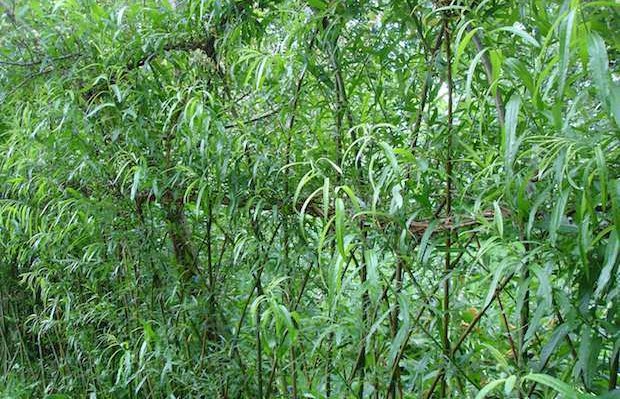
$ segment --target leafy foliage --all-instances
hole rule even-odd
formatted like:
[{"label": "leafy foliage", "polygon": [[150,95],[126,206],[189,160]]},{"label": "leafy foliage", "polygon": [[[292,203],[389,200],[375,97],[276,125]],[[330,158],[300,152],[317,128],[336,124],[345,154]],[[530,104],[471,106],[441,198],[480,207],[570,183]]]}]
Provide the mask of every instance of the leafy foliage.
[{"label": "leafy foliage", "polygon": [[366,397],[370,398],[491,397],[586,397],[615,394],[620,346],[620,92],[617,58],[620,47],[618,5],[615,1],[502,1],[212,0],[56,0],[2,0],[0,23],[0,254],[0,396],[12,398],[248,397]]}]

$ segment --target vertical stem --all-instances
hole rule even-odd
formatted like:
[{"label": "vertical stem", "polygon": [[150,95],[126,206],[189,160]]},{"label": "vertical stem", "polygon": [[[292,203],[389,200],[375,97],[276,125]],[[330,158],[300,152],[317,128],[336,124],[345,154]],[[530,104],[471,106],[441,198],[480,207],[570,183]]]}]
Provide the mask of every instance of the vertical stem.
[{"label": "vertical stem", "polygon": [[[380,382],[379,371],[377,367],[374,367],[374,386],[378,388],[380,386]],[[380,349],[379,345],[375,340],[374,351],[374,357],[375,359],[379,358],[380,354]],[[375,399],[380,399],[380,393],[379,389],[375,389],[374,396]]]},{"label": "vertical stem", "polygon": [[[365,336],[367,327],[368,311],[370,300],[367,289],[364,287],[362,295],[362,307],[360,335],[361,337],[357,358],[354,365],[349,379],[352,380],[359,370],[359,383],[358,398],[364,398],[364,387],[366,375],[366,341]],[[366,264],[358,262],[356,257],[352,253],[351,258],[359,270],[361,285],[364,286],[366,282],[367,278],[367,271]]]},{"label": "vertical stem", "polygon": [[8,340],[6,336],[8,331],[6,325],[5,321],[4,304],[4,299],[3,290],[0,286],[0,337],[2,341],[3,350],[1,351],[2,357],[0,360],[2,363],[3,368],[2,373],[4,375],[8,375],[8,370],[9,358],[8,354],[10,353],[9,349]]},{"label": "vertical stem", "polygon": [[[452,127],[453,123],[452,108],[452,91],[453,87],[451,65],[451,52],[450,33],[448,23],[448,19],[444,17],[444,31],[447,68],[448,101],[447,148],[447,154],[445,167],[446,175],[446,219],[450,220],[452,212],[452,162],[451,158],[452,142]],[[450,357],[450,340],[449,335],[450,313],[450,283],[449,274],[452,268],[451,261],[452,229],[450,226],[446,233],[446,249],[444,273],[445,273],[443,288],[443,318],[442,341],[443,351],[446,358]],[[446,391],[447,387],[446,374],[444,373],[441,382],[441,398],[446,397]]]},{"label": "vertical stem", "polygon": [[296,353],[295,346],[292,345],[290,351],[291,360],[292,366],[291,376],[292,380],[292,397],[293,399],[297,399],[298,398],[297,387],[297,364],[296,366],[297,358]]},{"label": "vertical stem", "polygon": [[333,346],[334,336],[333,332],[330,332],[328,338],[328,348],[326,364],[326,398],[328,399],[331,397],[332,383],[331,376],[332,366]]},{"label": "vertical stem", "polygon": [[[338,61],[338,34],[335,34],[328,43],[328,51],[333,70],[336,90],[336,110],[335,115],[336,135],[335,139],[336,153],[336,164],[341,166],[342,160],[343,132],[343,118],[346,111],[349,123],[352,128],[353,120],[351,114],[348,110],[345,87]],[[332,380],[331,375],[333,367],[333,355],[334,333],[330,332],[328,336],[329,343],[328,347],[326,371],[326,397],[330,399],[332,392]],[[326,17],[322,19],[323,29],[328,30],[330,23],[329,19]],[[340,175],[336,180],[336,184],[340,184]],[[360,392],[363,394],[363,382]]]},{"label": "vertical stem", "polygon": [[419,105],[414,123],[412,127],[412,140],[411,147],[412,149],[416,148],[423,115],[426,105],[432,77],[434,61],[437,54],[441,46],[444,29],[441,29],[436,38],[434,45],[427,62],[427,68],[420,96],[420,105]]},{"label": "vertical stem", "polygon": [[[339,35],[337,32],[332,39],[328,51],[334,74],[336,101],[336,111],[335,115],[336,129],[336,163],[340,165],[342,158],[342,149],[344,137],[343,130],[343,120],[345,115],[350,129],[354,124],[353,116],[348,105],[348,101],[345,84],[339,62],[338,45],[338,39]],[[355,133],[351,130],[351,139],[353,143],[356,140]],[[328,27],[329,19],[324,19],[324,27]]]},{"label": "vertical stem", "polygon": [[207,261],[209,284],[209,295],[212,297],[214,294],[214,283],[215,285],[214,277],[212,255],[212,226],[213,216],[212,209],[211,196],[209,195],[207,229]]},{"label": "vertical stem", "polygon": [[[519,341],[518,345],[519,353],[519,357],[518,361],[519,367],[523,368],[526,366],[527,356],[527,349],[525,343],[525,336],[529,327],[530,301],[529,279],[530,275],[526,263],[526,267],[523,273],[522,280],[522,284],[525,285],[525,290],[523,302],[520,312],[519,323]],[[530,250],[530,245],[527,242],[523,245],[527,254]]]},{"label": "vertical stem", "polygon": [[46,385],[46,381],[45,368],[43,360],[43,356],[41,342],[41,336],[39,333],[37,336],[37,346],[39,357],[40,371],[40,375],[44,386]]},{"label": "vertical stem", "polygon": [[614,355],[612,352],[612,357],[610,360],[610,369],[609,384],[608,388],[610,392],[615,389],[617,385],[618,373],[619,366],[620,350],[616,350]]},{"label": "vertical stem", "polygon": [[[336,151],[336,164],[341,165],[342,145],[343,136],[342,138],[343,112],[343,105],[341,97],[341,88],[342,82],[341,77],[338,72],[337,55],[336,53],[338,36],[336,35],[333,39],[333,43],[329,43],[329,55],[333,70],[336,90],[336,99],[335,103],[336,107],[335,114],[335,119],[336,135],[335,139]],[[323,23],[327,23],[326,19]]]},{"label": "vertical stem", "polygon": [[[295,120],[295,113],[306,73],[306,66],[304,66],[296,85],[295,90],[295,94],[291,102],[290,114],[286,125],[286,129],[288,134],[285,152],[286,164],[291,163],[291,144],[293,132],[292,132]],[[289,230],[287,220],[288,212],[284,212],[284,220],[283,241],[284,251],[284,256],[289,278],[288,288],[289,308],[292,303],[293,294],[291,288],[293,277],[293,269],[289,263]],[[293,342],[290,349],[291,365],[291,382],[293,399],[297,399],[297,369],[295,347]],[[290,177],[290,169],[287,168],[285,178],[285,197],[290,198],[290,187],[289,183]],[[312,46],[314,40],[314,36],[309,45]],[[300,297],[301,300],[301,292]]]},{"label": "vertical stem", "polygon": [[358,395],[360,399],[364,398],[364,389],[366,369],[366,350],[365,339],[364,337],[366,332],[368,315],[368,309],[370,301],[367,288],[365,287],[367,279],[367,269],[366,264],[363,260],[360,269],[360,282],[363,287],[362,302],[361,328],[362,344],[360,351],[360,379],[359,381],[360,385]]},{"label": "vertical stem", "polygon": [[[284,213],[284,229],[283,233],[284,259],[286,265],[288,277],[289,277],[287,287],[288,294],[289,308],[292,303],[292,293],[293,269],[289,263],[289,236],[288,217],[287,213]],[[292,341],[290,350],[291,366],[291,374],[292,396],[293,399],[297,399],[297,382],[295,346]],[[286,163],[290,164],[290,150],[292,131],[292,122],[293,118],[291,115],[286,151]],[[289,181],[290,177],[289,173],[290,169],[287,169],[287,173],[285,177],[285,194],[286,198],[290,198],[290,190]],[[302,80],[304,75],[302,73]]]},{"label": "vertical stem", "polygon": [[[396,391],[397,387],[400,387],[400,367],[396,363],[392,374],[388,389],[388,399],[396,399]],[[398,298],[396,298],[394,308],[391,315],[391,319],[392,339],[395,339],[398,333],[398,329],[399,325],[398,320],[399,309],[398,302]],[[402,266],[403,262],[401,258],[397,264],[395,272],[395,280],[396,288],[395,286],[396,296],[400,292],[402,285]]]},{"label": "vertical stem", "polygon": [[[262,347],[260,330],[261,316],[261,306],[260,303],[257,307],[256,318],[256,340],[257,374],[257,378],[258,398],[261,399],[263,398],[263,388],[262,365]],[[260,276],[257,276],[257,296],[262,295],[262,286],[260,280]]]},{"label": "vertical stem", "polygon": [[[202,353],[204,353],[204,346],[207,341],[206,338],[214,339],[216,335],[215,332],[217,329],[217,300],[215,294],[215,279],[213,263],[213,233],[212,229],[213,221],[213,204],[210,189],[208,193],[207,226],[206,238],[208,285],[208,314],[205,321],[206,323],[206,327],[203,334],[203,346]],[[198,262],[198,251],[196,254],[195,262]]]}]

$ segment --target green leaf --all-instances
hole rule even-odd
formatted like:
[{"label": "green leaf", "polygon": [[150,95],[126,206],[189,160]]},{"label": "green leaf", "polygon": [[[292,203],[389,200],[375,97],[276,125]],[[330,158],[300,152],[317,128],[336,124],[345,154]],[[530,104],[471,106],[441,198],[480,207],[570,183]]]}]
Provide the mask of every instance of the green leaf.
[{"label": "green leaf", "polygon": [[119,87],[117,84],[113,84],[112,83],[111,88],[115,95],[117,103],[119,103],[120,104],[122,102],[123,98],[122,92],[121,92]]},{"label": "green leaf", "polygon": [[379,278],[380,274],[378,268],[378,260],[376,251],[369,249],[364,252],[364,257],[366,265],[367,271],[367,275],[368,291],[371,299],[375,304],[379,299],[380,294],[379,285]]},{"label": "green leaf", "polygon": [[513,376],[508,377],[505,381],[504,392],[507,396],[511,394],[515,386],[517,377],[513,375]]},{"label": "green leaf", "polygon": [[521,99],[519,95],[515,93],[511,97],[506,106],[504,141],[503,145],[504,149],[504,154],[505,166],[507,171],[512,171],[512,165],[513,165],[519,144],[516,137],[516,131],[518,123],[518,117],[521,101]]},{"label": "green leaf", "polygon": [[387,143],[383,141],[382,140],[379,144],[383,150],[385,155],[389,161],[390,164],[393,170],[398,174],[400,174],[400,167],[397,160],[394,152],[391,146]]},{"label": "green leaf", "polygon": [[540,45],[536,39],[519,27],[515,26],[511,26],[507,27],[503,27],[496,30],[497,31],[506,31],[514,34],[520,37],[528,43],[536,47],[540,47]]},{"label": "green leaf", "polygon": [[300,210],[299,218],[300,230],[304,239],[306,236],[306,232],[303,228],[305,213],[308,206],[311,203],[315,196],[317,196],[322,190],[323,192],[323,187],[319,187],[307,197],[302,206]]},{"label": "green leaf", "polygon": [[503,216],[502,211],[497,201],[494,201],[493,205],[494,207],[494,219],[496,226],[497,227],[499,236],[503,238],[504,229],[503,220]]},{"label": "green leaf", "polygon": [[394,362],[401,348],[411,333],[411,320],[409,316],[409,299],[405,295],[401,294],[398,297],[398,302],[400,306],[399,318],[403,321],[402,322],[396,336],[391,342],[387,358],[388,360],[388,364],[393,365]]},{"label": "green leaf", "polygon": [[523,380],[527,380],[534,381],[540,384],[544,385],[553,389],[557,392],[563,395],[567,399],[579,399],[594,398],[590,395],[583,394],[564,382],[553,377],[545,374],[532,373],[527,375],[523,377]]},{"label": "green leaf", "polygon": [[558,327],[554,330],[552,336],[542,349],[541,351],[539,365],[539,370],[542,369],[543,365],[547,364],[548,359],[552,355],[555,350],[557,346],[566,336],[570,332],[571,328],[568,324],[564,323]]},{"label": "green leaf", "polygon": [[304,186],[316,176],[316,172],[314,170],[310,170],[300,179],[298,184],[297,185],[293,198],[293,203],[295,207],[296,205],[299,197]]},{"label": "green leaf", "polygon": [[136,167],[133,176],[133,180],[131,188],[130,198],[132,201],[135,200],[137,191],[140,183],[141,175],[141,169],[140,167]]},{"label": "green leaf", "polygon": [[610,197],[612,205],[612,212],[613,222],[617,236],[620,237],[620,178],[616,178],[611,180],[609,185]]},{"label": "green leaf", "polygon": [[459,43],[456,51],[453,65],[455,72],[458,67],[461,58],[463,54],[465,49],[474,36],[481,28],[477,27],[478,28],[471,29]]},{"label": "green leaf", "polygon": [[617,231],[611,231],[606,249],[604,265],[598,279],[595,294],[596,297],[600,297],[605,289],[610,280],[613,273],[612,273],[617,264],[618,255],[620,250],[620,241],[616,232]]},{"label": "green leaf", "polygon": [[611,91],[609,99],[610,103],[611,113],[614,118],[617,128],[620,127],[620,83],[616,82],[612,83]]},{"label": "green leaf", "polygon": [[105,103],[99,105],[89,112],[86,116],[86,118],[89,118],[95,115],[103,109],[109,107],[115,107],[115,104],[113,103]]},{"label": "green leaf", "polygon": [[588,35],[587,41],[589,60],[589,70],[600,100],[604,104],[608,104],[610,93],[610,84],[609,63],[608,56],[604,40],[598,33],[591,31]]},{"label": "green leaf", "polygon": [[435,220],[429,224],[424,233],[420,241],[418,248],[417,255],[417,259],[418,263],[424,263],[428,256],[429,251],[429,241],[436,227],[438,222]]},{"label": "green leaf", "polygon": [[526,228],[526,238],[530,239],[531,233],[536,217],[538,210],[543,203],[545,202],[551,191],[551,187],[548,187],[546,190],[539,194],[530,210],[528,221]]},{"label": "green leaf", "polygon": [[530,268],[534,273],[538,281],[538,287],[537,294],[540,299],[541,304],[551,307],[552,306],[551,299],[553,294],[550,279],[550,273],[551,266],[548,264],[546,268],[543,268],[536,264],[531,264]]},{"label": "green leaf", "polygon": [[393,215],[400,209],[402,208],[403,204],[403,198],[401,194],[401,184],[397,184],[392,187],[391,193],[392,191],[392,197],[390,205],[389,213]]},{"label": "green leaf", "polygon": [[489,383],[480,390],[476,396],[475,399],[481,399],[485,398],[488,394],[500,385],[505,383],[506,379],[502,378],[503,379],[498,379],[493,381]]},{"label": "green leaf", "polygon": [[559,75],[558,98],[562,98],[564,94],[564,89],[569,65],[571,45],[570,46],[575,14],[575,10],[571,10],[568,14],[567,18],[561,23],[559,33],[560,31],[560,56]]},{"label": "green leaf", "polygon": [[564,215],[564,211],[567,203],[569,192],[568,190],[563,190],[560,194],[552,213],[548,228],[550,240],[552,244],[555,244],[557,240],[557,233],[562,221]]},{"label": "green leaf", "polygon": [[344,204],[341,198],[337,198],[335,204],[335,223],[336,237],[337,247],[340,254],[344,259],[346,256],[344,244],[344,229],[345,231],[344,223],[345,213],[344,208]]},{"label": "green leaf", "polygon": [[329,212],[329,196],[330,192],[329,189],[330,185],[330,181],[329,177],[325,177],[324,179],[323,192],[323,215],[325,220],[328,216]]},{"label": "green leaf", "polygon": [[323,0],[307,0],[307,2],[311,7],[320,11],[322,11],[326,9],[327,7],[327,3]]},{"label": "green leaf", "polygon": [[515,58],[509,58],[504,61],[511,76],[512,75],[514,77],[513,81],[519,85],[523,84],[531,94],[536,94],[536,85],[530,69],[525,62],[519,59]]},{"label": "green leaf", "polygon": [[340,186],[337,190],[341,190],[345,192],[351,201],[354,207],[355,212],[361,212],[361,203],[359,199],[355,194],[353,190],[350,186],[346,185],[342,185],[344,186]]},{"label": "green leaf", "polygon": [[466,83],[465,88],[465,94],[464,96],[466,100],[469,100],[471,95],[471,87],[473,79],[474,74],[476,67],[488,49],[485,48],[476,55],[470,63],[467,73]]},{"label": "green leaf", "polygon": [[595,148],[596,161],[600,179],[601,201],[603,209],[604,211],[607,207],[607,183],[609,175],[604,155],[601,148],[598,144]]},{"label": "green leaf", "polygon": [[496,268],[493,274],[493,279],[489,287],[484,303],[483,307],[486,307],[493,299],[497,288],[507,266],[508,259],[504,259]]},{"label": "green leaf", "polygon": [[577,376],[580,373],[587,387],[591,386],[593,377],[594,369],[596,366],[595,360],[593,363],[594,358],[598,357],[598,353],[600,348],[598,344],[597,333],[589,326],[583,326],[579,345],[577,366],[575,372]]}]

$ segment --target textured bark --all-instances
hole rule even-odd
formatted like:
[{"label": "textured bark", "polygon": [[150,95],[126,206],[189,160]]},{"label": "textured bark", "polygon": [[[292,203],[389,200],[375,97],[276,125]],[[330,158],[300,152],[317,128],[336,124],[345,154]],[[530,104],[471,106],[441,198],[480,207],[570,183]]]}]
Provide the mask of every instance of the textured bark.
[{"label": "textured bark", "polygon": [[192,241],[192,234],[185,215],[183,200],[178,200],[166,199],[164,203],[166,214],[165,216],[168,223],[168,231],[173,247],[175,258],[177,264],[179,275],[184,283],[190,283],[195,275],[197,277],[199,268],[197,252]]}]

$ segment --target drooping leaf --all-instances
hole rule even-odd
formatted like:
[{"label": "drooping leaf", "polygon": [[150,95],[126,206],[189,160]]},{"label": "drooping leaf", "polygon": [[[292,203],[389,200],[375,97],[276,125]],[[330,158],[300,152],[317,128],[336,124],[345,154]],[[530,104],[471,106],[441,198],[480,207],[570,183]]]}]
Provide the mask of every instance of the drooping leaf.
[{"label": "drooping leaf", "polygon": [[564,21],[560,25],[559,33],[560,37],[560,59],[559,72],[558,95],[559,100],[564,96],[565,84],[568,71],[571,51],[571,41],[575,16],[575,10],[571,10]]},{"label": "drooping leaf", "polygon": [[569,192],[567,191],[562,191],[556,203],[551,216],[548,229],[551,243],[554,244],[557,240],[557,234],[561,223],[564,216],[564,211],[567,203]]},{"label": "drooping leaf", "polygon": [[601,295],[607,286],[613,274],[613,271],[618,267],[618,257],[620,250],[620,243],[616,231],[612,231],[609,236],[605,254],[605,258],[603,267],[597,281],[597,287],[595,292],[595,296],[601,296]]},{"label": "drooping leaf", "polygon": [[589,62],[588,66],[600,100],[605,104],[609,101],[610,91],[609,61],[605,43],[598,33],[593,31],[588,34],[587,42],[589,58]]},{"label": "drooping leaf", "polygon": [[506,170],[511,171],[513,166],[514,161],[518,147],[518,143],[516,133],[518,122],[518,118],[521,101],[519,94],[514,94],[507,103],[506,108],[505,124],[503,145],[504,159]]},{"label": "drooping leaf", "polygon": [[504,31],[512,33],[518,36],[523,39],[523,40],[529,44],[534,46],[535,47],[540,47],[540,45],[537,40],[524,30],[520,27],[516,26],[510,26],[506,27],[503,27],[496,30],[499,31]]},{"label": "drooping leaf", "polygon": [[340,254],[343,258],[346,257],[344,242],[345,226],[345,218],[344,203],[341,198],[337,198],[335,204],[335,223],[336,237],[337,247]]},{"label": "drooping leaf", "polygon": [[523,376],[523,380],[530,380],[551,388],[557,392],[561,394],[568,399],[581,399],[592,398],[593,396],[581,393],[572,387],[568,384],[558,379],[553,377],[546,374],[534,373]]},{"label": "drooping leaf", "polygon": [[501,385],[505,383],[506,379],[501,378],[503,379],[499,379],[492,381],[483,387],[478,393],[475,398],[476,399],[482,399],[486,397],[495,389]]}]

